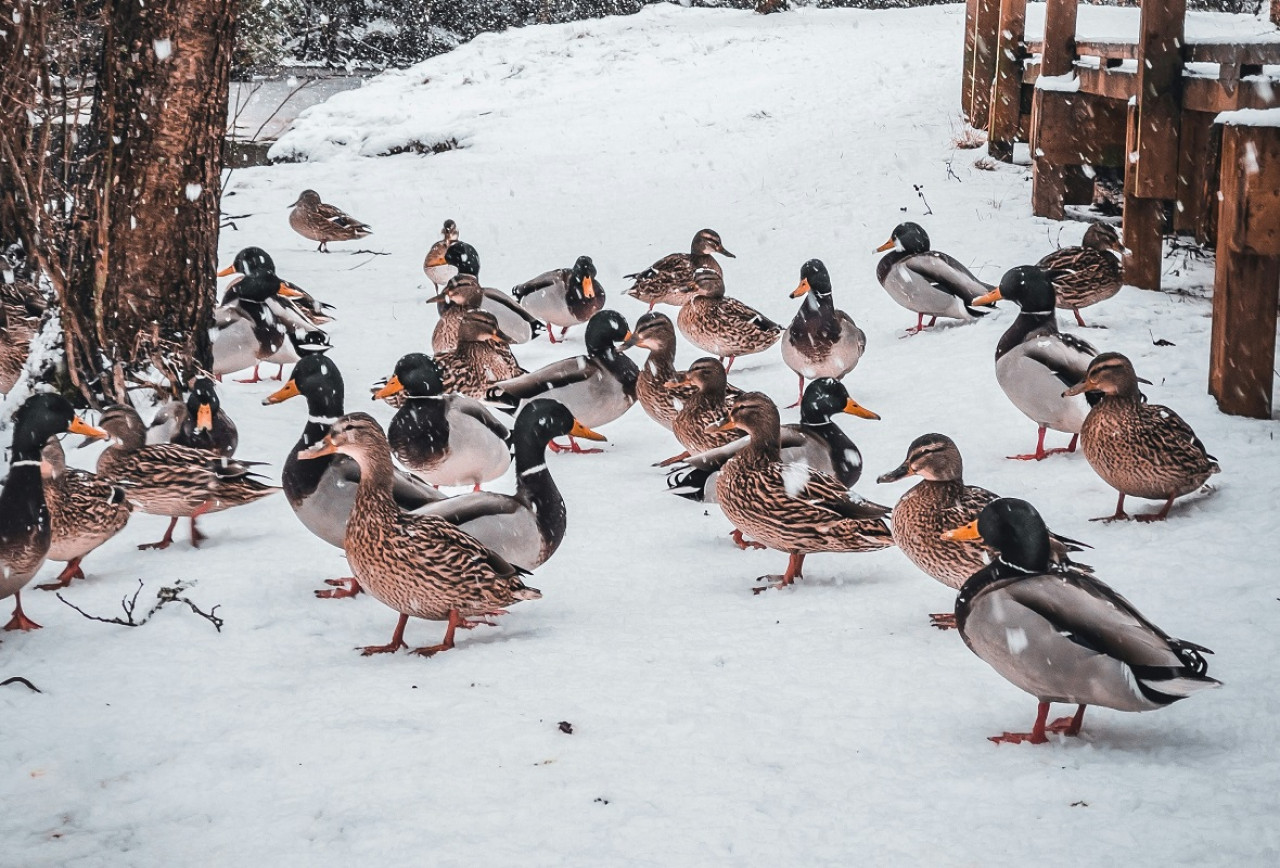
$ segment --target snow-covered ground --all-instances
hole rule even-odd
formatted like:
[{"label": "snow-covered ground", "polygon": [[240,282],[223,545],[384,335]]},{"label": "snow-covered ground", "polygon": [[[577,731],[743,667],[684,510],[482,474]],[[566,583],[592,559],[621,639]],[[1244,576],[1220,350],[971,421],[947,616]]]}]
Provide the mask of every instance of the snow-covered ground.
[{"label": "snow-covered ground", "polygon": [[[909,218],[986,280],[1079,239],[1084,227],[1030,218],[1027,170],[974,168],[979,152],[955,150],[963,13],[959,6],[902,11],[805,11],[771,16],[659,6],[628,18],[527,29],[491,36],[313,107],[279,145],[316,161],[235,172],[226,211],[246,216],[220,242],[224,262],[249,243],[271,251],[282,274],[339,307],[332,356],[346,374],[348,407],[392,417],[365,389],[405,352],[427,348],[434,317],[420,263],[446,216],[482,254],[484,283],[504,287],[590,253],[613,305],[633,320],[644,308],[621,295],[622,278],[713,226],[738,258],[724,262],[728,289],[778,319],[790,318],[801,263],[820,256],[833,274],[837,300],[868,332],[868,352],[847,385],[883,422],[843,421],[865,455],[864,496],[892,503],[908,485],[876,486],[920,433],[948,432],[962,447],[970,480],[1035,502],[1058,531],[1094,544],[1085,561],[1167,631],[1214,649],[1209,668],[1226,686],[1152,715],[1091,710],[1082,738],[997,748],[985,736],[1030,725],[1036,704],[926,619],[953,598],[896,552],[811,556],[801,587],[752,596],[754,577],[783,568],[779,553],[736,551],[720,512],[670,496],[655,462],[677,449],[638,408],[606,428],[606,455],[550,457],[571,514],[564,548],[531,579],[545,599],[516,606],[499,629],[462,635],[457,650],[432,658],[358,656],[354,646],[387,641],[396,615],[373,599],[316,600],[320,580],[346,573],[340,554],[304,531],[281,496],[202,520],[209,543],[140,554],[133,545],[159,537],[165,521],[144,514],[85,563],[91,577],[64,594],[90,613],[110,615],[141,578],[145,598],[181,578],[202,607],[220,604],[224,631],[171,606],[139,630],[88,622],[46,592],[28,591],[26,610],[47,629],[1,639],[0,676],[24,675],[45,692],[0,687],[0,863],[15,865],[844,865],[1275,864],[1280,849],[1275,538],[1280,455],[1275,422],[1223,417],[1207,394],[1209,270],[1169,259],[1176,294],[1128,290],[1090,312],[1085,339],[1132,357],[1153,401],[1176,407],[1221,461],[1214,494],[1180,501],[1167,524],[1091,524],[1115,499],[1079,454],[1028,464],[1003,458],[1032,447],[1035,431],[994,382],[993,348],[1016,311],[903,339],[914,319],[876,284],[872,249]],[[241,427],[240,457],[271,462],[277,472],[305,419],[303,402],[259,406],[277,384],[226,384],[224,402]],[[325,256],[287,228],[287,207],[306,186],[372,224],[376,234]],[[790,402],[795,381],[775,351],[739,361],[731,379]],[[462,148],[435,156],[366,157],[408,143],[450,139]],[[529,368],[581,350],[580,334],[565,349],[542,341],[516,350]],[[438,642],[442,624],[412,622],[409,643]]]}]

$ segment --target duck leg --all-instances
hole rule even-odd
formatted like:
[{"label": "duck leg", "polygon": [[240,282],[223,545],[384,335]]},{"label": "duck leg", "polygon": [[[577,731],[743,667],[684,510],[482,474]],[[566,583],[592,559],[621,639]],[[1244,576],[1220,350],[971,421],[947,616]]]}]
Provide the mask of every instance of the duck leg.
[{"label": "duck leg", "polygon": [[767,549],[765,545],[756,541],[744,539],[742,532],[735,529],[730,535],[735,545],[741,550],[754,549]]},{"label": "duck leg", "polygon": [[448,622],[446,632],[443,640],[439,645],[427,646],[411,650],[412,654],[428,657],[433,656],[437,653],[451,649],[455,646],[454,635],[457,628],[469,629],[477,625],[463,619],[457,609],[450,609],[448,615]]},{"label": "duck leg", "polygon": [[37,588],[43,590],[58,590],[67,587],[76,577],[84,580],[85,576],[79,565],[83,558],[77,557],[67,562],[66,566],[59,575],[55,581],[38,585]]},{"label": "duck leg", "polygon": [[[731,369],[736,358],[736,355],[729,355],[728,358],[728,362],[725,366],[725,372],[728,373]],[[724,361],[724,357],[722,355],[719,359],[723,365]]]},{"label": "duck leg", "polygon": [[283,364],[279,364],[277,374],[271,378],[277,381],[281,381],[285,365]]},{"label": "duck leg", "polygon": [[15,607],[13,615],[10,620],[2,629],[8,631],[20,630],[25,632],[37,629],[41,629],[41,625],[28,618],[23,611],[21,604],[19,591],[14,593]]},{"label": "duck leg", "polygon": [[207,501],[195,510],[191,515],[189,519],[190,523],[190,538],[192,547],[198,549],[201,542],[207,540],[207,536],[198,530],[197,525],[197,518],[207,512],[212,506],[212,502]]},{"label": "duck leg", "polygon": [[566,337],[569,327],[567,326],[561,329],[560,340],[562,342],[566,341]]},{"label": "duck leg", "polygon": [[409,615],[401,613],[399,618],[390,643],[383,645],[366,646],[360,649],[363,657],[383,653],[395,653],[400,647],[407,647],[403,637]]},{"label": "duck leg", "polygon": [[1035,744],[1041,744],[1047,742],[1047,737],[1045,733],[1046,721],[1050,706],[1049,702],[1039,702],[1036,720],[1030,733],[1018,733],[1006,732],[998,736],[988,737],[990,741],[997,744],[1006,743],[1018,744],[1025,741]]},{"label": "duck leg", "polygon": [[546,328],[546,329],[550,343],[554,345],[560,342],[556,338],[554,334],[554,330],[552,324],[548,322]]},{"label": "duck leg", "polygon": [[1126,495],[1120,491],[1115,513],[1110,516],[1097,517],[1089,520],[1094,521],[1102,521],[1108,523],[1119,520],[1129,521],[1130,517],[1124,510],[1124,503]]},{"label": "duck leg", "polygon": [[150,549],[162,550],[166,549],[172,542],[173,532],[178,521],[178,516],[173,516],[167,529],[162,539],[154,543],[142,544],[138,546],[138,550],[152,550]]},{"label": "duck leg", "polygon": [[918,334],[927,328],[933,327],[936,322],[937,316],[931,316],[930,320],[928,324],[924,324],[924,313],[919,313],[916,327],[906,329],[905,334],[909,336]]},{"label": "duck leg", "polygon": [[929,615],[931,626],[941,630],[957,629],[956,617],[954,613],[938,613]]},{"label": "duck leg", "polygon": [[1072,311],[1079,326],[1083,327],[1087,327],[1087,325],[1083,319],[1080,313],[1078,308],[1073,308]]},{"label": "duck leg", "polygon": [[362,589],[356,577],[348,577],[336,579],[325,579],[325,583],[333,587],[328,590],[319,590],[313,591],[316,597],[324,599],[338,599],[352,597],[361,593]]},{"label": "duck leg", "polygon": [[1151,522],[1162,521],[1166,519],[1176,496],[1169,497],[1164,506],[1159,512],[1140,514],[1135,516],[1136,521],[1147,523]]},{"label": "duck leg", "polygon": [[690,452],[686,450],[676,455],[672,456],[657,463],[653,466],[666,467],[684,460],[690,457]]},{"label": "duck leg", "polygon": [[1073,435],[1068,447],[1064,448],[1060,447],[1046,450],[1044,444],[1047,431],[1046,426],[1039,426],[1038,437],[1035,453],[1007,456],[1012,460],[1033,460],[1040,461],[1051,455],[1075,451],[1079,434]]},{"label": "duck leg", "polygon": [[775,576],[762,576],[760,580],[770,579],[770,584],[762,587],[752,589],[753,594],[759,594],[771,588],[779,589],[794,584],[795,580],[803,577],[801,572],[805,553],[790,553],[787,570],[781,577]]},{"label": "duck leg", "polygon": [[260,382],[261,378],[259,374],[260,363],[256,364],[255,365],[252,376],[249,378],[241,379],[237,379],[236,382],[241,383],[246,383],[250,384]]},{"label": "duck leg", "polygon": [[799,388],[797,400],[792,404],[787,406],[786,409],[791,409],[800,406],[803,398],[805,379],[803,375],[799,375]]},{"label": "duck leg", "polygon": [[1075,715],[1057,719],[1045,727],[1046,731],[1058,733],[1071,737],[1078,736],[1082,726],[1086,705],[1080,704]]},{"label": "duck leg", "polygon": [[327,242],[321,241],[317,247],[317,251],[327,253],[330,251],[327,248]]}]

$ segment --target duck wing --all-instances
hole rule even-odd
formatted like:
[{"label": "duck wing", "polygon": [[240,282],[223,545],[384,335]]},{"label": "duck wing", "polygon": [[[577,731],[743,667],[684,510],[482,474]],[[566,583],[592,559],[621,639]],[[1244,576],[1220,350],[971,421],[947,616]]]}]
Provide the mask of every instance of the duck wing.
[{"label": "duck wing", "polygon": [[492,288],[484,288],[483,293],[487,301],[498,307],[519,317],[529,325],[531,333],[531,339],[537,337],[543,327],[543,323],[531,314],[514,299],[506,293]]},{"label": "duck wing", "polygon": [[882,518],[890,514],[892,508],[868,501],[850,491],[837,479],[829,474],[814,470],[805,465],[784,463],[781,468],[784,489],[791,498],[802,500],[815,507],[833,512],[841,517],[857,519]]},{"label": "duck wing", "polygon": [[[962,299],[967,305],[976,298],[990,291],[995,287],[978,279],[963,265],[952,257],[939,251],[927,251],[906,258],[900,262],[900,266],[908,269],[918,275],[939,290]],[[975,311],[981,315],[986,313]]]},{"label": "duck wing", "polygon": [[423,508],[419,513],[438,516],[459,527],[484,516],[514,514],[524,507],[517,499],[509,495],[492,492],[476,492],[443,499]]},{"label": "duck wing", "polygon": [[371,230],[370,226],[362,222],[336,207],[326,203],[322,203],[316,208],[316,212],[319,216],[340,227],[353,230]]},{"label": "duck wing", "polygon": [[503,394],[521,400],[532,398],[556,388],[586,381],[596,373],[597,368],[594,360],[586,356],[578,356],[562,360],[521,376],[500,381],[489,390],[494,397]]},{"label": "duck wing", "polygon": [[1027,358],[1046,367],[1067,387],[1075,386],[1084,380],[1089,364],[1097,354],[1096,348],[1073,335],[1050,332],[1030,337],[1025,343],[1025,354]]},{"label": "duck wing", "polygon": [[692,269],[689,254],[673,253],[665,256],[640,272],[624,275],[624,279],[632,279],[645,280],[652,279],[663,274],[692,279]]},{"label": "duck wing", "polygon": [[509,443],[511,435],[509,430],[495,417],[483,403],[467,396],[455,393],[448,397],[448,409],[462,413],[478,421],[499,438]]},{"label": "duck wing", "polygon": [[543,273],[523,283],[517,285],[512,288],[511,293],[518,301],[528,295],[541,290],[546,290],[558,287],[562,289],[567,286],[570,278],[571,269],[555,269]]}]

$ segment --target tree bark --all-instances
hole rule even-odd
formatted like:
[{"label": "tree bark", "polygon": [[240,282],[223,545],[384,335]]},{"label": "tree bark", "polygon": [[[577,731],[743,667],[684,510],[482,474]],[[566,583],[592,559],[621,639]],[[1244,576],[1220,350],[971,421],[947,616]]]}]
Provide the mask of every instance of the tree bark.
[{"label": "tree bark", "polygon": [[39,101],[41,51],[46,42],[48,8],[42,0],[4,0],[0,5],[0,29],[4,34],[0,39],[0,119],[4,126],[4,142],[0,149],[0,248],[27,238],[21,215],[29,209],[27,184],[25,176],[32,148],[29,114]]}]

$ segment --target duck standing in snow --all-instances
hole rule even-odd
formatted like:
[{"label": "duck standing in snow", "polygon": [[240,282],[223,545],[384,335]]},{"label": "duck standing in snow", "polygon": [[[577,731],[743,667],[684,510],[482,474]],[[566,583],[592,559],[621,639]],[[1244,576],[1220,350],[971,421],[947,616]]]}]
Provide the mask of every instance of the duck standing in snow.
[{"label": "duck standing in snow", "polygon": [[[1083,399],[1063,392],[1064,388],[1075,386],[1084,379],[1089,363],[1098,353],[1091,345],[1071,335],[1060,333],[1056,321],[1053,283],[1049,274],[1037,266],[1019,266],[1007,272],[998,287],[974,302],[979,304],[992,303],[1003,299],[1015,302],[1021,309],[1019,315],[1002,336],[996,348],[995,365],[997,381],[1013,404],[1039,426],[1035,453],[1009,456],[1019,460],[1041,460],[1054,453],[1075,451],[1080,432],[1089,408]],[[1068,447],[1046,450],[1044,444],[1048,428],[1073,435]]]},{"label": "duck standing in snow", "polygon": [[53,582],[37,585],[40,590],[58,590],[66,587],[76,578],[86,578],[80,564],[85,557],[120,532],[126,525],[132,510],[121,487],[102,482],[91,472],[67,468],[61,442],[55,437],[50,437],[42,451],[42,474],[46,504],[49,512],[51,539],[47,559],[66,563],[66,567]]},{"label": "duck standing in snow", "polygon": [[412,653],[428,657],[454,646],[455,631],[491,623],[486,619],[506,613],[505,607],[520,601],[541,598],[539,590],[525,586],[521,579],[528,571],[514,566],[447,521],[435,515],[404,515],[392,496],[394,473],[389,444],[377,422],[367,414],[359,413],[339,417],[321,442],[299,454],[304,460],[342,453],[357,461],[361,477],[344,538],[344,549],[360,586],[400,615],[390,643],[362,648],[362,654],[393,653],[406,645],[403,638],[409,617],[448,622],[442,643],[413,649]]},{"label": "duck standing in snow", "polygon": [[1042,258],[1036,265],[1052,273],[1057,308],[1071,310],[1080,326],[1086,326],[1079,310],[1108,299],[1117,294],[1123,285],[1123,272],[1122,259],[1125,249],[1115,229],[1108,224],[1095,222],[1085,231],[1081,245],[1062,248]]},{"label": "duck standing in snow", "polygon": [[318,193],[309,189],[302,192],[292,207],[288,222],[295,232],[312,241],[319,242],[317,251],[329,253],[327,244],[331,242],[357,240],[372,234],[371,227],[336,207],[322,202]]},{"label": "duck standing in snow", "polygon": [[[475,248],[466,242],[453,242],[445,252],[445,262],[458,272],[446,286],[446,290],[427,300],[436,302],[438,311],[443,317],[452,304],[462,303],[469,309],[483,309],[494,316],[511,344],[522,344],[530,341],[539,334],[543,324],[511,296],[495,288],[483,287],[479,284],[480,258]],[[458,292],[469,292],[470,283],[480,287],[480,296],[476,304],[469,295],[460,302],[455,302],[450,287],[456,287]]]},{"label": "duck standing in snow", "polygon": [[[681,373],[675,368],[676,336],[674,324],[665,313],[651,311],[639,317],[631,337],[620,348],[640,347],[649,350],[649,356],[640,367],[636,385],[637,400],[648,415],[668,430],[673,430],[674,420],[684,402],[683,390],[668,388],[668,384]],[[738,387],[728,384],[726,390],[730,400],[743,392]]]},{"label": "duck standing in snow", "polygon": [[[895,227],[889,240],[877,248],[874,252],[890,251],[877,264],[877,279],[895,302],[919,315],[916,326],[906,330],[908,334],[916,334],[934,325],[939,315],[971,322],[987,313],[977,308],[984,303],[978,299],[993,288],[976,278],[966,267],[949,255],[930,249],[930,240],[924,228],[913,222],[905,222]],[[930,323],[924,324],[925,315],[930,316]]]},{"label": "duck standing in snow", "polygon": [[866,335],[845,312],[834,307],[831,280],[825,264],[820,259],[811,259],[802,266],[800,283],[790,296],[805,299],[790,325],[783,332],[781,343],[783,361],[799,376],[798,398],[794,406],[798,406],[803,398],[805,381],[824,377],[840,380],[857,365],[865,349]]},{"label": "duck standing in snow", "polygon": [[322,302],[292,282],[278,277],[272,257],[263,248],[247,247],[238,252],[231,265],[219,271],[217,277],[226,277],[235,274],[241,275],[227,284],[219,305],[228,305],[238,297],[236,288],[243,277],[253,274],[277,280],[280,286],[275,297],[271,300],[286,323],[304,329],[317,328],[333,321],[333,305]]},{"label": "duck standing in snow", "polygon": [[449,281],[440,293],[427,301],[446,301],[439,309],[440,316],[432,335],[433,353],[451,352],[456,350],[458,332],[467,312],[483,309],[494,316],[500,329],[513,343],[525,343],[541,330],[542,324],[505,294],[482,287],[475,276],[461,272]]},{"label": "duck standing in snow", "polygon": [[280,319],[269,301],[280,289],[281,283],[274,274],[249,274],[236,284],[236,294],[232,301],[215,309],[213,326],[210,330],[210,339],[212,344],[213,372],[219,378],[225,374],[254,367],[254,375],[243,382],[258,382],[258,364],[279,351],[285,341],[288,328]]},{"label": "duck standing in snow", "polygon": [[664,386],[669,391],[683,391],[688,392],[673,422],[673,434],[686,451],[661,462],[658,466],[666,466],[688,458],[693,453],[699,453],[718,448],[743,436],[744,432],[736,429],[718,430],[714,424],[725,418],[731,404],[727,390],[728,386],[724,368],[716,359],[705,357],[695,361],[688,370],[677,375]]},{"label": "duck standing in snow", "polygon": [[[435,354],[435,362],[442,371],[445,390],[481,400],[494,384],[526,373],[511,351],[509,337],[499,326],[496,317],[484,309],[467,311],[459,324],[457,346],[453,351]],[[393,398],[399,393],[386,393]]]},{"label": "duck standing in snow", "polygon": [[233,455],[238,444],[238,431],[235,424],[221,407],[221,403],[212,379],[202,376],[195,379],[185,401],[173,400],[166,403],[156,414],[146,433],[146,444],[172,443],[212,451],[227,457]]},{"label": "duck standing in snow", "polygon": [[[1135,712],[1159,709],[1221,682],[1207,676],[1206,648],[1168,636],[1107,585],[1087,573],[1074,570],[1050,570],[1050,537],[1041,517],[1029,503],[1014,499],[999,499],[985,506],[976,520],[946,533],[945,539],[982,542],[999,553],[992,563],[970,577],[960,589],[955,607],[958,631],[970,649],[1009,682],[1036,697],[1040,705],[1031,733],[1004,733],[989,740],[998,743],[1046,743],[1048,731],[1078,736],[1088,704]],[[1052,702],[1077,704],[1075,716],[1046,723]]]},{"label": "duck standing in snow", "polygon": [[724,248],[719,233],[710,229],[702,229],[693,237],[689,253],[672,253],[660,259],[642,272],[625,275],[625,279],[634,279],[633,285],[625,294],[647,304],[651,312],[657,302],[681,307],[692,297],[689,293],[694,289],[694,273],[700,269],[708,269],[718,274],[722,273],[721,266],[712,254],[717,253],[730,258],[736,257]]},{"label": "duck standing in snow", "polygon": [[51,545],[51,520],[45,497],[41,466],[42,449],[49,438],[68,431],[92,437],[105,436],[105,432],[92,428],[76,417],[70,404],[60,396],[48,393],[38,393],[28,398],[19,408],[14,417],[8,474],[0,491],[0,599],[14,597],[15,611],[3,628],[7,631],[40,629],[40,625],[26,616],[21,605],[20,591],[33,578],[45,561]]},{"label": "duck standing in snow", "polygon": [[579,256],[572,267],[551,270],[514,287],[511,293],[532,316],[547,323],[547,332],[551,343],[557,342],[552,327],[560,325],[562,341],[570,327],[585,323],[604,307],[606,296],[603,286],[596,280],[597,270],[590,256]]},{"label": "duck standing in snow", "polygon": [[1103,353],[1091,361],[1083,381],[1064,392],[1068,395],[1084,394],[1091,405],[1081,430],[1082,449],[1088,461],[1101,478],[1120,493],[1115,513],[1101,520],[1112,521],[1130,518],[1124,511],[1125,495],[1166,501],[1160,512],[1136,515],[1137,520],[1147,522],[1165,520],[1175,499],[1196,490],[1221,469],[1188,424],[1168,407],[1147,404],[1139,388],[1140,381],[1129,358],[1117,353]]},{"label": "duck standing in snow", "polygon": [[700,348],[721,358],[728,357],[726,371],[730,370],[737,356],[763,352],[777,342],[782,332],[782,327],[751,307],[736,299],[725,295],[724,280],[718,272],[701,268],[694,275],[694,286],[691,298],[681,309],[677,319],[677,325],[686,338]]},{"label": "duck standing in snow", "polygon": [[423,263],[423,270],[438,294],[441,287],[447,284],[458,272],[457,268],[446,261],[445,254],[449,247],[459,239],[459,232],[455,221],[447,218],[442,225],[441,238],[433,243],[429,249]]}]

